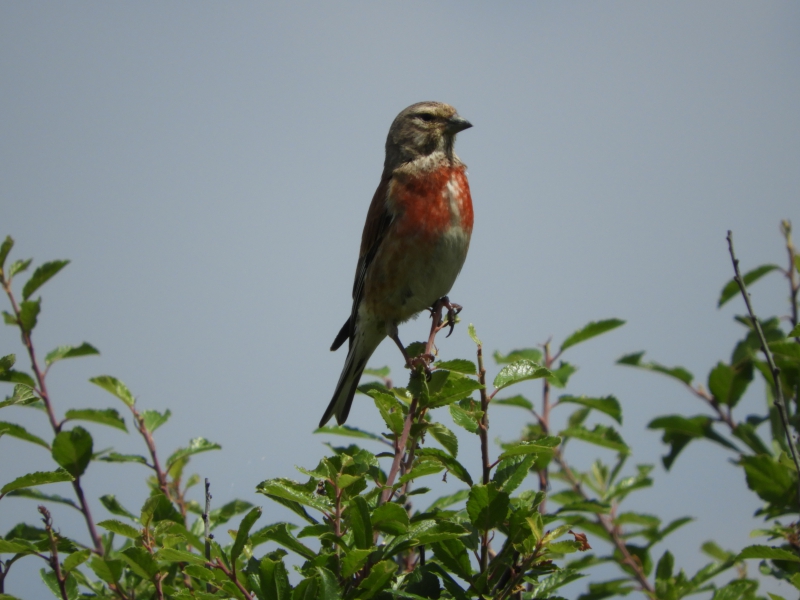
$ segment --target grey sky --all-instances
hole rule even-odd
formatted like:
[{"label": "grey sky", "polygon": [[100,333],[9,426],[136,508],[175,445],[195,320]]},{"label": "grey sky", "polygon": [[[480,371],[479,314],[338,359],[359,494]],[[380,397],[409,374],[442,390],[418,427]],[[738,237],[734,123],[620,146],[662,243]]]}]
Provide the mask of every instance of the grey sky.
[{"label": "grey sky", "polygon": [[[265,477],[295,476],[293,465],[316,465],[325,439],[311,434],[332,393],[345,356],[327,349],[346,316],[363,219],[382,167],[384,137],[397,111],[418,100],[451,102],[475,127],[458,136],[457,151],[468,166],[477,222],[467,263],[451,295],[492,351],[558,341],[590,320],[619,316],[627,326],[569,352],[580,367],[570,392],[618,396],[624,407],[623,435],[635,447],[634,463],[658,463],[655,488],[632,498],[630,508],[673,518],[688,514],[698,518],[666,544],[690,573],[700,566],[699,544],[711,537],[732,550],[748,543],[757,504],[723,451],[704,443],[689,447],[669,475],[659,465],[664,448],[645,424],[658,414],[700,412],[704,409],[675,383],[613,365],[623,353],[646,349],[653,360],[686,366],[702,381],[713,364],[727,357],[741,330],[730,320],[741,305],[714,309],[720,288],[731,275],[724,236],[732,228],[744,268],[785,259],[777,224],[788,216],[800,227],[800,4],[728,2],[263,4],[257,3],[3,3],[0,7],[0,199],[4,234],[16,237],[15,257],[72,258],[72,264],[46,287],[37,340],[40,351],[88,340],[103,354],[54,367],[49,384],[59,408],[114,406],[114,399],[85,381],[106,372],[126,381],[145,408],[172,409],[174,419],[159,432],[162,454],[198,435],[220,442],[224,450],[198,457],[191,466],[213,482],[216,503],[238,496],[266,507],[265,523],[288,517],[252,491]],[[113,492],[134,510],[143,502],[143,469],[93,466],[85,479],[92,496]],[[0,442],[4,459],[1,480],[50,466],[46,454],[6,438]],[[754,289],[756,308],[764,314],[786,313],[784,283],[774,276]],[[0,517],[0,534],[22,520],[36,521],[35,502],[6,498]],[[30,560],[9,577],[7,592],[34,598],[40,565]],[[95,447],[141,452],[141,442],[94,427]],[[472,357],[473,347],[463,326],[439,346],[443,357]],[[368,400],[359,397],[349,418],[352,425],[379,430],[379,416]],[[499,407],[492,418],[494,436],[515,436],[520,415]],[[404,379],[399,353],[388,342],[377,351],[373,365],[390,364],[399,383]],[[4,416],[47,436],[46,426],[23,408]],[[53,511],[64,533],[82,535],[80,523],[64,509]],[[16,334],[8,328],[0,339],[1,354],[21,351]],[[404,341],[424,336],[426,318],[400,328]],[[580,465],[592,462],[596,449],[576,444],[569,450]],[[761,410],[761,386],[755,385],[740,413]],[[463,438],[466,463],[477,441]],[[535,397],[533,384],[520,392]]]}]

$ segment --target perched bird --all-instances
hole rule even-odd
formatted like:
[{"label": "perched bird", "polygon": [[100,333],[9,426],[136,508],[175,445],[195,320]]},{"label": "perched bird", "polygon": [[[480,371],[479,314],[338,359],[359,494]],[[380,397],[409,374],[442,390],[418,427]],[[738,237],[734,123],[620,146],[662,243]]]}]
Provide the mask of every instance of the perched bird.
[{"label": "perched bird", "polygon": [[331,350],[335,351],[348,339],[349,348],[345,364],[331,401],[320,422],[321,428],[334,414],[339,425],[346,421],[361,376],[369,358],[387,335],[399,346],[410,366],[408,357],[398,335],[398,325],[446,298],[465,261],[473,226],[473,210],[465,166],[454,152],[455,134],[472,126],[468,121],[460,117],[452,106],[438,102],[420,102],[405,108],[393,121],[386,140],[384,169],[367,214],[355,276],[351,314],[332,343]]}]

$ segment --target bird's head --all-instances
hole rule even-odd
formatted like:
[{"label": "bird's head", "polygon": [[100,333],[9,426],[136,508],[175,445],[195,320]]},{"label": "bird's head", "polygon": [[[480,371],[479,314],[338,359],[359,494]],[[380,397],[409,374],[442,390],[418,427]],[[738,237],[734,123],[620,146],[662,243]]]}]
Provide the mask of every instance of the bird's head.
[{"label": "bird's head", "polygon": [[392,123],[386,142],[386,156],[385,169],[392,169],[399,165],[431,154],[437,151],[444,152],[451,161],[454,157],[453,146],[456,133],[473,126],[470,122],[460,117],[452,106],[444,103],[428,101],[414,104],[401,111]]}]

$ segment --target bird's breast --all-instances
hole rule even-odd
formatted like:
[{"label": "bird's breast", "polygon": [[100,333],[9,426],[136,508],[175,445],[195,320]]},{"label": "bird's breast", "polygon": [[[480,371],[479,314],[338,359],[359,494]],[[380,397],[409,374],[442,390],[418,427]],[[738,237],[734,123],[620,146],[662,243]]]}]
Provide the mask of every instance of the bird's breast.
[{"label": "bird's breast", "polygon": [[397,233],[402,236],[429,238],[435,238],[447,234],[453,228],[461,231],[468,238],[473,228],[473,212],[470,191],[464,166],[442,166],[433,170],[420,173],[401,173],[394,176],[388,195],[390,210],[396,214]]}]

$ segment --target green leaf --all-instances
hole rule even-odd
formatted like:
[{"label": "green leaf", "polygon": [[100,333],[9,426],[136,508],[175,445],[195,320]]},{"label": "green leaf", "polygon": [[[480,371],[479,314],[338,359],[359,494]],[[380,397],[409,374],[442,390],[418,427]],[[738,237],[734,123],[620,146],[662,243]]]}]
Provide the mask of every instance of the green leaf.
[{"label": "green leaf", "polygon": [[473,324],[471,322],[468,326],[468,333],[473,342],[478,346],[482,346],[482,342],[480,340],[477,336],[476,330]]},{"label": "green leaf", "polygon": [[733,430],[732,433],[735,437],[741,440],[752,450],[757,454],[772,455],[771,451],[757,434],[755,428],[751,424],[744,422],[739,422]]},{"label": "green leaf", "polygon": [[85,562],[91,555],[91,549],[84,549],[72,553],[66,557],[62,565],[62,571],[68,572],[76,568]]},{"label": "green leaf", "polygon": [[105,520],[97,523],[97,525],[107,530],[112,532],[134,540],[141,538],[141,531],[135,528],[130,525],[115,519]]},{"label": "green leaf", "polygon": [[0,488],[0,494],[6,494],[12,491],[35,486],[68,481],[70,482],[74,480],[73,476],[61,468],[55,471],[30,473],[17,478]]},{"label": "green leaf", "polygon": [[364,375],[368,375],[380,378],[387,378],[390,374],[390,368],[387,366],[379,368],[365,368],[363,372]]},{"label": "green leaf", "polygon": [[37,552],[37,548],[31,544],[23,543],[23,540],[7,540],[0,538],[0,554],[31,554]]},{"label": "green leaf", "polygon": [[[452,404],[470,396],[474,391],[482,389],[483,386],[476,380],[453,372],[443,371],[437,371],[433,373],[433,378],[429,385],[429,398],[425,405],[428,408],[432,409]],[[442,384],[439,386],[433,385],[438,382]]]},{"label": "green leaf", "polygon": [[620,424],[622,424],[622,410],[618,400],[613,396],[609,396],[602,398],[590,398],[583,396],[579,397],[571,396],[561,396],[558,403],[569,403],[581,405],[598,411],[608,415]]},{"label": "green leaf", "polygon": [[255,522],[259,519],[262,514],[262,509],[259,507],[253,507],[248,514],[242,519],[230,552],[231,565],[235,565],[244,548],[249,536],[250,531]]},{"label": "green leaf", "polygon": [[785,340],[781,340],[779,341],[774,341],[769,343],[769,349],[774,353],[772,354],[783,356],[790,359],[794,359],[800,361],[800,344],[793,341]]},{"label": "green leaf", "polygon": [[674,557],[669,551],[665,551],[657,565],[656,572],[656,581],[668,582],[672,577],[674,566]]},{"label": "green leaf", "polygon": [[561,388],[565,388],[571,375],[577,371],[577,367],[563,361],[560,361],[559,367],[552,371],[552,376],[547,379],[554,387]]},{"label": "green leaf", "polygon": [[291,587],[288,576],[287,570],[282,560],[274,560],[268,556],[264,556],[259,563],[259,582],[263,600],[290,600],[291,596]]},{"label": "green leaf", "polygon": [[153,494],[146,499],[142,507],[139,520],[143,527],[150,527],[152,524],[167,520],[177,522],[182,520],[181,516],[168,498],[162,493],[158,492]]},{"label": "green leaf", "polygon": [[126,463],[133,462],[141,464],[147,464],[147,459],[141,455],[121,454],[113,451],[103,455],[97,457],[97,459],[105,462],[116,463]]},{"label": "green leaf", "polygon": [[409,481],[417,480],[423,477],[441,472],[444,467],[439,461],[422,461],[398,479],[397,483],[403,484]]},{"label": "green leaf", "polygon": [[798,324],[791,330],[787,336],[788,337],[800,337],[800,324]]},{"label": "green leaf", "polygon": [[[119,558],[128,565],[129,568],[137,575],[147,580],[151,579],[158,571],[158,566],[155,558],[146,549],[141,547],[132,546],[127,548],[118,554]],[[187,565],[186,570],[191,567],[196,565]]]},{"label": "green leaf", "polygon": [[443,451],[435,448],[421,448],[417,451],[417,455],[424,460],[434,460],[439,462],[451,473],[460,480],[471,486],[472,480],[467,470],[454,458]]},{"label": "green leaf", "polygon": [[104,507],[111,513],[118,516],[123,516],[135,522],[138,521],[134,514],[127,509],[118,501],[114,495],[104,495],[99,498]]},{"label": "green leaf", "polygon": [[462,501],[468,497],[469,491],[468,489],[463,489],[452,494],[441,497],[437,499],[427,508],[425,512],[431,512],[438,509],[446,508]]},{"label": "green leaf", "polygon": [[28,300],[34,292],[56,274],[71,261],[68,260],[58,260],[49,262],[43,264],[36,269],[31,277],[24,286],[22,292],[24,300]]},{"label": "green leaf", "polygon": [[498,489],[494,482],[487,485],[479,484],[473,485],[470,491],[466,507],[471,522],[479,531],[487,531],[501,525],[505,519],[509,506],[509,495]]},{"label": "green leaf", "polygon": [[16,361],[16,357],[15,354],[11,354],[0,357],[0,374],[12,368]]},{"label": "green leaf", "polygon": [[46,365],[48,366],[59,360],[90,355],[100,355],[99,351],[94,347],[86,342],[84,342],[79,346],[71,346],[67,345],[58,347],[46,355],[45,360]]},{"label": "green leaf", "polygon": [[346,425],[341,425],[337,426],[326,426],[318,428],[313,433],[324,433],[364,439],[370,439],[376,441],[384,442],[386,440],[379,435]]},{"label": "green leaf", "polygon": [[[43,582],[55,597],[59,599],[63,598],[55,571],[46,571],[42,568],[39,573]],[[79,592],[74,574],[68,572],[64,584],[67,600],[78,600],[82,597]]]},{"label": "green leaf", "polygon": [[[779,270],[778,265],[766,264],[758,267],[744,274],[742,278],[746,286],[748,286],[767,274],[775,270]],[[722,290],[718,303],[718,309],[732,298],[740,293],[740,289],[738,284],[734,279],[730,279],[726,284]]]},{"label": "green leaf", "polygon": [[155,558],[157,559],[169,562],[182,563],[187,563],[199,565],[204,565],[206,561],[204,556],[187,551],[173,548],[162,548],[157,551]]},{"label": "green leaf", "polygon": [[211,510],[209,514],[210,527],[213,529],[227,522],[236,515],[241,514],[251,509],[254,506],[249,502],[237,499],[228,503],[217,509]]},{"label": "green leaf", "polygon": [[458,439],[452,431],[440,423],[433,423],[428,426],[427,430],[454,458],[457,457],[458,451]]},{"label": "green leaf", "polygon": [[664,429],[662,441],[672,447],[670,453],[662,458],[664,466],[668,470],[681,451],[691,440],[704,437],[713,441],[725,447],[738,452],[738,448],[713,430],[713,419],[705,414],[687,418],[680,415],[667,415],[655,419],[648,424],[648,429]]},{"label": "green leaf", "polygon": [[434,366],[437,369],[442,369],[468,375],[477,375],[477,366],[471,361],[463,359],[453,359],[453,360],[437,362]]},{"label": "green leaf", "polygon": [[89,561],[89,566],[96,575],[104,582],[112,584],[118,581],[122,574],[122,561],[118,560],[114,560],[104,559],[98,556],[94,556]]},{"label": "green leaf", "polygon": [[361,496],[356,496],[350,500],[347,518],[350,525],[350,530],[353,535],[353,540],[355,547],[363,549],[372,547],[373,543],[373,531],[369,508],[365,499]]},{"label": "green leaf", "polygon": [[107,425],[127,432],[127,428],[123,419],[115,409],[106,409],[102,410],[96,409],[71,409],[65,412],[65,420],[82,420]]},{"label": "green leaf", "polygon": [[587,512],[593,514],[609,514],[611,511],[611,507],[609,504],[595,500],[587,500],[585,501],[572,502],[563,506],[557,511],[558,513],[571,512]]},{"label": "green leaf", "polygon": [[0,437],[7,435],[39,445],[49,450],[50,446],[42,439],[30,433],[22,427],[13,423],[5,422],[0,422]]},{"label": "green leaf", "polygon": [[104,389],[124,402],[128,407],[133,407],[135,403],[135,399],[125,384],[111,376],[104,375],[92,378],[88,381]]},{"label": "green leaf", "polygon": [[7,235],[5,239],[0,246],[0,273],[2,275],[5,264],[8,255],[13,247],[14,243],[13,239]]},{"label": "green leaf", "polygon": [[623,320],[613,318],[595,322],[591,322],[579,330],[567,337],[562,344],[558,354],[560,354],[570,347],[626,324]]},{"label": "green leaf", "polygon": [[581,440],[596,445],[610,449],[622,454],[630,454],[630,449],[624,441],[621,436],[614,428],[597,424],[591,431],[581,426],[568,428],[562,431],[559,435],[563,437],[567,437]]},{"label": "green leaf", "polygon": [[[80,511],[80,507],[71,499],[62,496],[50,494],[45,494],[38,490],[33,488],[26,487],[7,492],[7,496],[14,497],[28,498],[42,502],[51,502],[63,504],[70,506]],[[67,475],[66,471],[59,470],[57,473],[63,473]],[[71,476],[67,481],[71,481],[73,480]],[[3,493],[0,489],[0,493]]]},{"label": "green leaf", "polygon": [[459,539],[448,539],[431,545],[436,559],[448,570],[466,581],[471,583],[472,577],[472,570],[469,558],[469,553],[463,542]]},{"label": "green leaf", "polygon": [[508,365],[502,369],[495,378],[493,384],[496,389],[503,389],[509,386],[526,380],[537,379],[550,376],[551,372],[549,370],[534,362],[526,359],[522,359]]},{"label": "green leaf", "polygon": [[171,415],[171,411],[167,408],[164,413],[154,410],[147,410],[141,411],[140,415],[142,417],[145,429],[151,433],[155,432],[160,427],[167,422]]},{"label": "green leaf", "polygon": [[556,598],[550,593],[555,590],[573,581],[585,576],[586,575],[571,568],[564,568],[555,572],[538,582],[533,584],[532,595],[533,598]]},{"label": "green leaf", "polygon": [[317,600],[318,596],[318,586],[316,577],[310,576],[300,581],[297,586],[293,589],[291,597],[292,600]]},{"label": "green leaf", "polygon": [[471,433],[478,433],[479,429],[479,423],[480,417],[483,413],[479,410],[473,411],[469,411],[456,404],[449,404],[449,410],[455,424],[465,429]]},{"label": "green leaf", "polygon": [[19,273],[26,271],[33,259],[28,259],[26,260],[18,260],[11,264],[9,268],[9,273],[6,279],[9,280]]},{"label": "green leaf", "polygon": [[444,540],[461,538],[469,535],[470,531],[459,524],[447,520],[439,519],[427,519],[412,523],[408,535],[414,545],[420,546],[440,542]]},{"label": "green leaf", "polygon": [[51,454],[54,460],[74,477],[80,477],[85,471],[92,457],[93,441],[89,432],[81,427],[76,427],[69,431],[62,431],[57,434],[53,442]]},{"label": "green leaf", "polygon": [[347,578],[351,577],[357,572],[366,564],[367,560],[374,550],[374,548],[366,549],[359,549],[358,548],[348,550],[342,561],[342,577]]},{"label": "green leaf", "polygon": [[166,467],[168,470],[178,461],[198,453],[213,450],[221,449],[221,445],[210,442],[204,438],[199,437],[191,440],[188,447],[176,450],[167,460]]},{"label": "green leaf", "polygon": [[631,366],[663,374],[677,379],[687,385],[690,385],[693,379],[693,375],[689,371],[682,367],[677,367],[669,368],[654,362],[642,363],[641,359],[646,352],[642,351],[637,353],[626,355],[619,359],[616,364]]},{"label": "green leaf", "polygon": [[563,541],[550,543],[547,547],[549,552],[555,554],[570,554],[579,551],[582,543],[574,540],[565,540]]},{"label": "green leaf", "polygon": [[257,492],[274,499],[279,498],[313,508],[321,512],[326,513],[333,508],[331,502],[326,496],[321,496],[316,494],[315,486],[311,489],[296,482],[283,478],[262,481],[257,487]]},{"label": "green leaf", "polygon": [[540,439],[535,442],[521,442],[510,444],[504,446],[504,452],[499,456],[499,460],[506,459],[515,456],[533,454],[538,456],[549,457],[554,453],[554,449],[560,442],[560,438],[556,437],[549,437]]},{"label": "green leaf", "polygon": [[387,502],[376,508],[371,517],[372,527],[380,531],[394,535],[401,535],[407,532],[410,524],[408,514],[406,510],[398,504],[394,502]]},{"label": "green leaf", "polygon": [[497,351],[494,352],[493,357],[497,364],[508,364],[516,362],[520,360],[529,360],[535,363],[539,363],[542,359],[543,354],[540,350],[533,348],[525,348],[523,349],[516,349],[504,355]]},{"label": "green leaf", "polygon": [[338,580],[332,572],[326,568],[317,566],[316,568],[317,574],[317,578],[319,582],[319,589],[317,598],[320,600],[341,600],[342,597],[340,593]]},{"label": "green leaf", "polygon": [[28,405],[39,401],[39,398],[31,387],[23,384],[16,384],[14,388],[14,392],[12,396],[6,398],[6,400],[0,403],[0,408],[15,405]]},{"label": "green leaf", "polygon": [[367,600],[376,596],[379,592],[383,591],[391,580],[395,572],[399,568],[397,564],[390,560],[385,560],[375,564],[371,568],[368,576],[359,584],[358,589],[360,592],[358,596],[359,600]]},{"label": "green leaf", "polygon": [[292,526],[286,523],[275,523],[275,524],[265,527],[251,535],[255,545],[255,540],[274,541],[288,550],[292,551],[309,560],[314,560],[317,556],[315,552],[303,544],[291,533],[290,528]]},{"label": "green leaf", "polygon": [[513,406],[518,407],[530,411],[534,408],[532,403],[521,395],[517,395],[512,397],[507,398],[495,399],[492,400],[492,404],[502,405],[509,406]]},{"label": "green leaf", "polygon": [[41,298],[34,301],[24,301],[20,303],[20,308],[18,324],[25,333],[30,333],[36,326],[39,313],[41,309]]},{"label": "green leaf", "polygon": [[399,401],[391,394],[370,389],[369,394],[372,398],[382,417],[386,425],[395,436],[400,436],[402,432],[405,418]]},{"label": "green leaf", "polygon": [[23,384],[30,388],[35,388],[36,384],[31,376],[24,372],[16,371],[12,369],[9,369],[4,371],[0,372],[0,381]]},{"label": "green leaf", "polygon": [[735,367],[719,362],[709,374],[708,381],[708,388],[716,400],[721,404],[733,407],[738,403],[753,378],[753,361],[746,360]]},{"label": "green leaf", "polygon": [[772,457],[765,455],[741,456],[740,463],[744,469],[748,487],[762,499],[779,507],[788,507],[796,502],[796,473],[792,473],[789,468],[776,461]]},{"label": "green leaf", "polygon": [[524,455],[515,455],[500,461],[494,474],[492,481],[503,491],[508,494],[512,493],[523,481],[536,460],[537,454],[526,454]]},{"label": "green leaf", "polygon": [[797,554],[788,550],[764,545],[752,545],[744,548],[737,556],[735,560],[752,559],[780,560],[784,561],[800,562],[800,556]]}]

